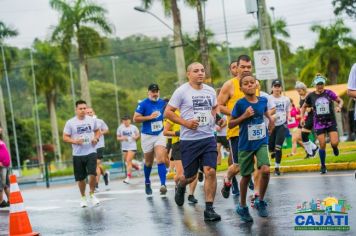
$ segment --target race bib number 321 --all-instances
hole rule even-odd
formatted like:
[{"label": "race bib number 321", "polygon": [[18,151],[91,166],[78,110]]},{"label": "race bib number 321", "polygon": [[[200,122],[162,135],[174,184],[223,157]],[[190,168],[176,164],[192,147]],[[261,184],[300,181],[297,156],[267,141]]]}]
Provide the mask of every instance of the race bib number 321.
[{"label": "race bib number 321", "polygon": [[206,126],[210,124],[210,111],[206,111],[208,112],[195,112],[194,114],[194,118],[199,122],[199,126]]}]

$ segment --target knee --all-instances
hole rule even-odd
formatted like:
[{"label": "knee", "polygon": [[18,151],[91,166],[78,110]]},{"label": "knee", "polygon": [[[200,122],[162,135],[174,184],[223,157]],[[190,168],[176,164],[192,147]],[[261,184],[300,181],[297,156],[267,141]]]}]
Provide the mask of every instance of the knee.
[{"label": "knee", "polygon": [[239,166],[235,164],[233,164],[229,167],[229,171],[234,174],[236,174],[239,170]]},{"label": "knee", "polygon": [[204,172],[207,178],[211,177],[215,177],[216,175],[216,170],[214,168],[210,167],[205,167]]},{"label": "knee", "polygon": [[264,165],[263,167],[262,165],[260,172],[261,172],[261,176],[265,178],[269,177],[270,175],[270,170],[269,166]]}]

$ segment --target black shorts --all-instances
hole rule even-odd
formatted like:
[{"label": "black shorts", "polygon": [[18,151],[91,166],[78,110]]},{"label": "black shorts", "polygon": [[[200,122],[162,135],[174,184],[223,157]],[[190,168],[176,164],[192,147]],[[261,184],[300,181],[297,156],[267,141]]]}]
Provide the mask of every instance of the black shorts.
[{"label": "black shorts", "polygon": [[136,150],[123,150],[121,151],[125,153],[129,151],[136,153],[138,151]]},{"label": "black shorts", "polygon": [[313,117],[311,117],[307,116],[309,117],[305,120],[305,124],[304,127],[301,127],[300,123],[298,126],[299,130],[300,129],[304,128],[311,131],[312,129],[313,131]]},{"label": "black shorts", "polygon": [[166,147],[167,151],[168,154],[172,148],[172,138],[168,138],[167,141]]},{"label": "black shorts", "polygon": [[333,125],[327,128],[321,129],[319,129],[315,130],[315,133],[317,136],[323,134],[331,132],[335,132],[333,131],[337,132],[338,130],[337,131],[337,126],[335,125]]},{"label": "black shorts", "polygon": [[103,160],[104,147],[100,148],[99,148],[95,151],[97,151],[97,159],[101,160],[102,158]]},{"label": "black shorts", "polygon": [[174,161],[178,161],[182,160],[181,155],[180,146],[180,142],[178,142],[173,144],[172,145],[172,150],[171,157],[173,160]]},{"label": "black shorts", "polygon": [[215,137],[204,138],[206,139],[194,140],[180,140],[180,147],[181,153],[182,163],[184,170],[184,174],[186,178],[190,178],[197,174],[198,171],[201,166],[208,166],[212,168],[216,169],[217,163],[217,146],[216,142]]},{"label": "black shorts", "polygon": [[275,147],[277,146],[281,149],[283,145],[286,136],[286,132],[288,131],[286,124],[282,124],[284,125],[276,126],[274,129],[271,134],[269,138],[269,150],[270,152],[274,152],[275,151]]},{"label": "black shorts", "polygon": [[227,136],[218,136],[216,137],[217,143],[223,144],[222,145],[225,149],[229,149],[229,143],[226,137]]},{"label": "black shorts", "polygon": [[95,153],[91,153],[91,154],[84,156],[73,156],[73,164],[75,180],[80,181],[85,180],[88,175],[92,175],[96,176],[97,160],[97,154]]},{"label": "black shorts", "polygon": [[233,164],[234,164],[238,165],[239,161],[238,163],[238,153],[239,151],[238,146],[239,140],[239,136],[234,136],[236,137],[232,137],[227,141],[229,141],[230,151],[230,153],[232,157]]}]

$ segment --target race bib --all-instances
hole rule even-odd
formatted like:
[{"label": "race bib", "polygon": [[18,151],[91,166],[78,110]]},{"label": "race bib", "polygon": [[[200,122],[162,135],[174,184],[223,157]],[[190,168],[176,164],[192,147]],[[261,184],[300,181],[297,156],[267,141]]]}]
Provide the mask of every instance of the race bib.
[{"label": "race bib", "polygon": [[288,124],[295,124],[296,122],[296,121],[295,117],[291,117],[289,121],[288,120]]},{"label": "race bib", "polygon": [[151,125],[151,131],[153,132],[157,132],[162,130],[163,126],[163,122],[161,121],[154,121],[156,122],[152,122]]},{"label": "race bib", "polygon": [[94,135],[93,133],[85,133],[81,135],[80,138],[83,139],[83,144],[86,145],[91,144],[92,139],[93,141]]},{"label": "race bib", "polygon": [[258,140],[262,139],[266,137],[266,127],[265,123],[260,123],[262,124],[254,124],[248,125],[248,140],[251,141]]},{"label": "race bib", "polygon": [[327,103],[320,103],[316,105],[316,109],[317,115],[322,115],[329,114],[330,112],[329,108],[329,104]]},{"label": "race bib", "polygon": [[285,113],[278,113],[277,111],[276,116],[276,123],[278,124],[282,124],[286,122],[286,117]]},{"label": "race bib", "polygon": [[211,113],[210,111],[207,111],[203,112],[194,112],[194,119],[195,119],[199,122],[199,126],[206,126],[210,124]]}]

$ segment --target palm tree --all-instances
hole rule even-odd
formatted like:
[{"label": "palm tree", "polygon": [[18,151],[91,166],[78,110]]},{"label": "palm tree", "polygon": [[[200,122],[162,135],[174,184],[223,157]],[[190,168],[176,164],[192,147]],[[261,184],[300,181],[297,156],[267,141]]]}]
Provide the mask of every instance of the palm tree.
[{"label": "palm tree", "polygon": [[60,48],[52,45],[48,42],[42,42],[38,40],[35,40],[34,45],[35,52],[34,55],[36,82],[37,90],[45,96],[47,108],[49,113],[50,118],[51,130],[54,144],[56,148],[55,151],[59,160],[61,160],[61,152],[58,126],[56,110],[56,103],[57,97],[60,92],[65,92],[67,88],[66,69],[63,63],[62,64],[63,58]]},{"label": "palm tree", "polygon": [[331,84],[346,82],[351,64],[351,58],[347,47],[356,45],[356,40],[351,37],[351,29],[345,26],[343,20],[339,19],[332,24],[328,26],[315,25],[311,27],[312,32],[318,33],[318,39],[313,49],[309,50],[309,63],[301,70],[301,79],[311,84],[311,80],[317,72],[325,73]]},{"label": "palm tree", "polygon": [[112,33],[113,27],[108,22],[105,16],[107,12],[104,8],[88,0],[77,0],[73,1],[59,0],[50,0],[50,6],[61,14],[59,23],[55,28],[52,35],[52,39],[60,43],[63,52],[66,58],[69,58],[72,46],[72,40],[75,39],[78,52],[80,81],[81,85],[82,98],[91,106],[91,101],[88,83],[88,77],[86,61],[86,57],[89,55],[94,55],[103,49],[103,40],[100,35],[99,31],[106,34]]},{"label": "palm tree", "polygon": [[[9,149],[10,149],[10,145],[7,126],[6,118],[6,114],[4,100],[2,88],[0,85],[0,123],[3,130],[3,136],[6,144]],[[2,52],[3,52],[3,43],[4,39],[14,37],[18,35],[18,34],[17,30],[13,29],[12,28],[7,26],[2,22],[0,20],[0,44]],[[11,63],[11,59],[13,59],[15,55],[14,55],[12,51],[9,52],[13,55],[5,54],[4,52],[5,62],[3,61],[3,57],[0,57],[1,62],[0,67],[1,74],[3,74],[3,70],[4,70],[3,66],[6,62],[7,67],[10,67]]]}]

